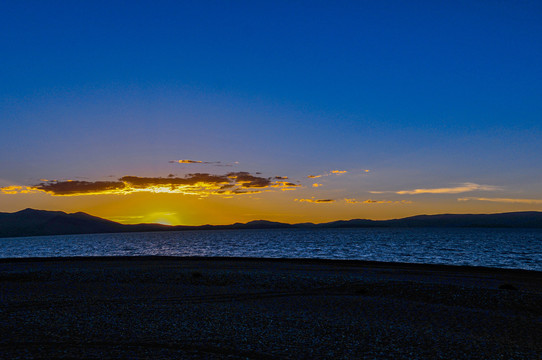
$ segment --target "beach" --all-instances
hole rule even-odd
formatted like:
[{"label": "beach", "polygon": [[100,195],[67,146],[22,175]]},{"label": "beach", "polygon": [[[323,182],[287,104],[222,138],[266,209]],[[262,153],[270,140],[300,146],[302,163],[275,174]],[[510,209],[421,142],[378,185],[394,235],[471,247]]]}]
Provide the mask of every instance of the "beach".
[{"label": "beach", "polygon": [[71,258],[0,259],[0,358],[45,359],[115,359],[119,358],[142,359],[324,359],[542,359],[542,272],[474,267],[373,262],[349,260],[166,257],[82,257]]}]

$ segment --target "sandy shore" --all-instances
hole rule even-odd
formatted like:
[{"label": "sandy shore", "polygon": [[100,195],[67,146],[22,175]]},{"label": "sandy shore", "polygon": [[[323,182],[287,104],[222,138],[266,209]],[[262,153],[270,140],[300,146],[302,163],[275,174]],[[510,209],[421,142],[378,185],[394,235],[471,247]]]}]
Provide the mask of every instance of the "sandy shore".
[{"label": "sandy shore", "polygon": [[141,257],[132,258],[23,259],[0,260],[0,358],[155,359],[183,358],[194,359],[314,359],[325,358],[372,359],[542,359],[542,273],[529,271],[348,261]]}]

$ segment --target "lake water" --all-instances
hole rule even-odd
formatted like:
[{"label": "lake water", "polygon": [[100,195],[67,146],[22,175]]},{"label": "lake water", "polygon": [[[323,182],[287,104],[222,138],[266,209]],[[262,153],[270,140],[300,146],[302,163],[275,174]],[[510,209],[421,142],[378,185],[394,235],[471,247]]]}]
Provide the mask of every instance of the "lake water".
[{"label": "lake water", "polygon": [[528,269],[542,271],[542,229],[473,229],[439,228],[385,229],[326,229],[310,230],[306,229],[197,231],[130,233],[51,236],[0,239],[0,258],[29,257],[110,256],[163,255],[170,256],[222,256],[245,257],[350,259],[381,261],[462,265]]}]

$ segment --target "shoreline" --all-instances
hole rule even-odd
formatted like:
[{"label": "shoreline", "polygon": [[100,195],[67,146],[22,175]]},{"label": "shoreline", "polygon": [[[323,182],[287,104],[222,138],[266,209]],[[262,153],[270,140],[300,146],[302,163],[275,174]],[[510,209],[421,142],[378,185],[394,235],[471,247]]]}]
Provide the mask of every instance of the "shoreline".
[{"label": "shoreline", "polygon": [[4,335],[0,341],[0,358],[59,358],[112,359],[117,358],[266,359],[330,358],[383,359],[440,358],[470,359],[501,358],[531,359],[542,357],[542,271],[348,260],[137,256],[132,257],[16,258],[0,260],[0,330]]},{"label": "shoreline", "polygon": [[49,257],[22,257],[0,258],[0,264],[7,263],[14,263],[27,262],[31,263],[66,262],[81,261],[79,262],[106,261],[131,262],[136,261],[207,261],[214,262],[226,261],[247,262],[290,263],[320,265],[358,267],[391,268],[397,269],[427,271],[445,271],[479,273],[496,273],[522,275],[527,276],[542,277],[542,271],[536,270],[516,268],[508,268],[481,266],[426,263],[392,262],[367,260],[345,259],[309,258],[280,258],[258,257],[239,257],[217,256],[171,256],[163,255],[103,256],[71,256]]}]

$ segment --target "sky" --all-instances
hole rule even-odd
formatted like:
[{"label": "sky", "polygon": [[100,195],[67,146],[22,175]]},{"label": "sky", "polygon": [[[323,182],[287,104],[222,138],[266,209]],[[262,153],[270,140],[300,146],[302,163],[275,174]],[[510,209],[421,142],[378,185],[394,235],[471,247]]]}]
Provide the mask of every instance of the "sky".
[{"label": "sky", "polygon": [[387,219],[423,214],[542,211],[542,1],[97,1],[3,1],[0,7],[0,212],[11,212],[29,208],[75,212],[80,211],[124,223],[151,222],[188,225],[225,224],[261,219],[289,222],[323,222],[352,218]]}]

